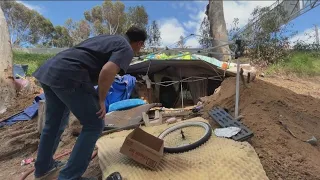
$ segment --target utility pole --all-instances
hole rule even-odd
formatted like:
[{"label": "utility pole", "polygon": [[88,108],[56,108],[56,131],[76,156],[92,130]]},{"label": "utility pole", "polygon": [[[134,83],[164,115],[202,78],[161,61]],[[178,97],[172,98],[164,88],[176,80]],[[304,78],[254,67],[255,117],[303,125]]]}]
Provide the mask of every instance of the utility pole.
[{"label": "utility pole", "polygon": [[316,44],[319,45],[320,43],[319,42],[320,40],[319,39],[318,26],[317,25],[313,25],[315,26],[315,32]]}]

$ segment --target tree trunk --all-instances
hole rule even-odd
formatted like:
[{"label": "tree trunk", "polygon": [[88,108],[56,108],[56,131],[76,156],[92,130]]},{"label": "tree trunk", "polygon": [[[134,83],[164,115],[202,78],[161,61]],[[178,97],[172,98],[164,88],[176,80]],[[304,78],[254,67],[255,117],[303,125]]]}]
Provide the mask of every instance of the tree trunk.
[{"label": "tree trunk", "polygon": [[[208,19],[210,23],[210,31],[212,34],[213,39],[214,37],[213,43],[213,47],[225,44],[228,40],[228,36],[224,17],[223,4],[223,0],[209,0],[209,4],[207,8],[207,13]],[[213,52],[218,53],[229,53],[229,46],[222,46],[224,47],[214,49]],[[222,55],[214,54],[213,56],[219,60],[228,61],[231,57],[228,55]]]},{"label": "tree trunk", "polygon": [[0,61],[0,114],[6,111],[6,109],[10,101],[12,101],[16,94],[14,83],[13,74],[13,70],[12,65],[13,67],[11,45],[8,30],[8,28],[4,14],[1,8],[0,9]]}]

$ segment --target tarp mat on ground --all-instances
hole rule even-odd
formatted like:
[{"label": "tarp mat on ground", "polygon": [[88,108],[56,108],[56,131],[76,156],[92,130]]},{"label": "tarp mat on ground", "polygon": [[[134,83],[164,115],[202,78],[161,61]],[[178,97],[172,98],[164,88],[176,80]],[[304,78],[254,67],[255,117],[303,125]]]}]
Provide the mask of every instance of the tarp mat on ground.
[{"label": "tarp mat on ground", "polygon": [[41,100],[45,100],[45,96],[44,93],[40,94],[41,95],[36,96],[33,102],[33,104],[28,107],[21,112],[6,119],[0,122],[0,127],[7,125],[11,125],[14,124],[19,121],[23,121],[30,120],[36,116],[37,116],[38,112],[39,102]]},{"label": "tarp mat on ground", "polygon": [[[151,170],[138,163],[119,152],[120,148],[126,137],[133,130],[128,130],[111,134],[100,138],[97,143],[98,149],[98,154],[100,166],[104,180],[110,174],[116,171],[120,172],[124,179],[133,180],[140,180],[149,179],[158,180],[171,179],[192,180],[196,179],[207,180],[211,179],[246,180],[263,180],[268,179],[257,155],[253,147],[248,142],[238,142],[223,138],[212,136],[205,144],[194,150],[178,154],[165,154],[164,157],[156,170]],[[156,136],[171,125],[163,124],[163,125],[151,127],[142,127],[143,130]],[[207,121],[201,118],[195,118],[188,121]]]}]

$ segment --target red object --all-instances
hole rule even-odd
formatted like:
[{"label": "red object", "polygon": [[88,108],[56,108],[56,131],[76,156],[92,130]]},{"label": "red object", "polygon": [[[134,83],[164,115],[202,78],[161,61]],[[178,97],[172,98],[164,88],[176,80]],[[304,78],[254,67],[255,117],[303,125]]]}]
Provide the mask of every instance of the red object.
[{"label": "red object", "polygon": [[27,158],[29,159],[25,159],[21,161],[21,166],[30,164],[36,160],[33,158]]}]

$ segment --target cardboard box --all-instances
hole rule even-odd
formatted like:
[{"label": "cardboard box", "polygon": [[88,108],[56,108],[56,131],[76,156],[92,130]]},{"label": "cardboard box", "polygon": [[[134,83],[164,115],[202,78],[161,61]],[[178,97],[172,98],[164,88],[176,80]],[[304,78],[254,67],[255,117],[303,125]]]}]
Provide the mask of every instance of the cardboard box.
[{"label": "cardboard box", "polygon": [[126,138],[119,152],[131,158],[137,162],[146,166],[152,169],[156,169],[157,166],[160,162],[163,156],[164,141],[144,131],[140,128],[137,128],[131,132]]}]

